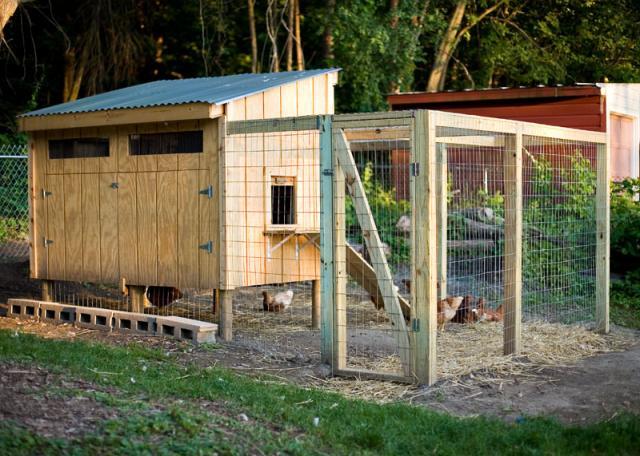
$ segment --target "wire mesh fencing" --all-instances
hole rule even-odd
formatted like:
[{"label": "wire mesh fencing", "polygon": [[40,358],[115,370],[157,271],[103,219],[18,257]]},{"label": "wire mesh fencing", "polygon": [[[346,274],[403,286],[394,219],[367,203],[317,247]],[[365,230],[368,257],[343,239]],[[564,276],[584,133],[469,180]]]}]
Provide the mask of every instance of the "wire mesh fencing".
[{"label": "wire mesh fencing", "polygon": [[236,122],[235,127],[229,123],[222,161],[224,193],[222,207],[224,212],[222,232],[225,248],[221,280],[225,288],[233,291],[233,340],[256,355],[277,361],[306,362],[311,359],[319,362],[320,350],[320,282],[319,134],[316,118],[310,118],[307,127],[300,127],[300,120],[281,119]]},{"label": "wire mesh fencing", "polygon": [[28,235],[29,210],[28,203],[28,170],[27,149],[25,145],[14,144],[16,145],[0,145],[0,262],[23,261],[27,259],[29,254]]}]

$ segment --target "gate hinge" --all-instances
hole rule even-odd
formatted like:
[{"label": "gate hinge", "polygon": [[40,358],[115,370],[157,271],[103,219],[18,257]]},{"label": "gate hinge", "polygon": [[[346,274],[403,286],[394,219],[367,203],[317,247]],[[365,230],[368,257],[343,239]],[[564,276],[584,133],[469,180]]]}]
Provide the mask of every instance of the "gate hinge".
[{"label": "gate hinge", "polygon": [[42,192],[42,197],[45,198],[52,195],[52,192],[46,191],[43,187]]},{"label": "gate hinge", "polygon": [[211,240],[210,239],[207,243],[200,245],[199,244],[199,249],[207,251],[207,253],[212,253],[213,251],[213,244]]},{"label": "gate hinge", "polygon": [[199,191],[199,194],[206,195],[210,200],[213,196],[213,187],[214,186],[210,185],[207,187]]},{"label": "gate hinge", "polygon": [[419,175],[420,173],[420,164],[417,162],[414,162],[410,163],[410,174],[415,177]]},{"label": "gate hinge", "polygon": [[420,320],[418,319],[412,319],[411,324],[412,322],[412,331],[415,332],[419,332],[420,328]]},{"label": "gate hinge", "polygon": [[46,239],[46,237],[43,242],[44,246],[44,247],[48,247],[48,245],[52,244],[54,241],[50,239]]},{"label": "gate hinge", "polygon": [[333,170],[331,169],[324,169],[322,172],[323,175],[326,176],[332,176],[333,174]]}]

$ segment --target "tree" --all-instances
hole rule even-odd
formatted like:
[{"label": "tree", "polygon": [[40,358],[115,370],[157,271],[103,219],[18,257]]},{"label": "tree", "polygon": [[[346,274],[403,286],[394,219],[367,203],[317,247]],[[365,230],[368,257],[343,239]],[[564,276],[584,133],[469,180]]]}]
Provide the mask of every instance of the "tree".
[{"label": "tree", "polygon": [[4,39],[3,31],[5,26],[9,20],[15,12],[18,6],[18,0],[3,0],[0,4],[0,41],[3,41]]},{"label": "tree", "polygon": [[255,13],[254,8],[255,4],[255,0],[248,0],[248,12],[249,28],[251,44],[251,69],[252,73],[259,73],[258,51],[257,38],[256,32]]}]

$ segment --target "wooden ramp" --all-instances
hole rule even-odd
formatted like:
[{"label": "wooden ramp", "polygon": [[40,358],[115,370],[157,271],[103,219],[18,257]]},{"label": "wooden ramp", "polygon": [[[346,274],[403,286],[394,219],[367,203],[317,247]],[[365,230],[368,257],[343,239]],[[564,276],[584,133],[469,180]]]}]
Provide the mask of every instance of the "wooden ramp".
[{"label": "wooden ramp", "polygon": [[[361,286],[371,295],[371,300],[377,309],[384,309],[384,302],[382,298],[382,294],[378,286],[378,281],[373,267],[351,246],[347,244],[346,249],[347,273]],[[398,295],[398,300],[400,304],[405,321],[410,319],[410,305],[404,298]]]}]

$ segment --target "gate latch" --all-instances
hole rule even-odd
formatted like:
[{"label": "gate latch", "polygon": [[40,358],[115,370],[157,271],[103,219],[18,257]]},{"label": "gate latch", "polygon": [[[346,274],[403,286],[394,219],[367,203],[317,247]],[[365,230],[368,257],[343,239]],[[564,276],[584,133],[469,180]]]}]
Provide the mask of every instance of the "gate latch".
[{"label": "gate latch", "polygon": [[43,242],[45,248],[46,247],[47,247],[54,242],[54,241],[50,239],[46,239],[46,237]]},{"label": "gate latch", "polygon": [[207,243],[200,245],[199,244],[199,249],[204,250],[209,254],[213,252],[213,244],[211,240],[210,239]]},{"label": "gate latch", "polygon": [[210,185],[207,187],[199,191],[199,194],[206,195],[210,200],[213,196],[213,187],[214,186]]},{"label": "gate latch", "polygon": [[52,192],[48,191],[46,191],[43,187],[42,192],[42,197],[45,198],[52,195]]},{"label": "gate latch", "polygon": [[420,172],[420,163],[418,162],[414,162],[410,163],[410,175],[414,177],[419,176]]}]

